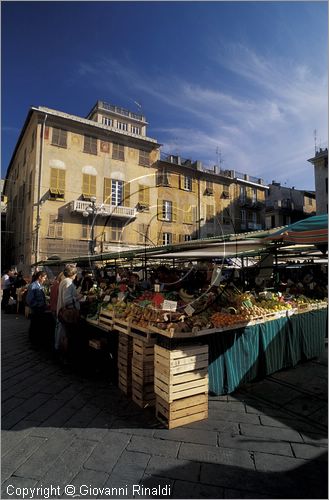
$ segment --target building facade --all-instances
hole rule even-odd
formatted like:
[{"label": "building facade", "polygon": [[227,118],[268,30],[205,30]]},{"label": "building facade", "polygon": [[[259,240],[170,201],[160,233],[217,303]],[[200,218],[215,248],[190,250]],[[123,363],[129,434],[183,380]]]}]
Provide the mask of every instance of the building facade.
[{"label": "building facade", "polygon": [[306,217],[316,214],[316,204],[315,193],[311,191],[300,190],[283,186],[279,182],[272,181],[267,192],[266,201],[266,229],[278,227],[290,224],[306,218]]},{"label": "building facade", "polygon": [[316,201],[316,211],[317,215],[320,215],[328,213],[328,148],[319,148],[316,152],[313,158],[308,159],[309,162],[313,164],[314,168],[315,185]]},{"label": "building facade", "polygon": [[175,243],[222,234],[262,229],[265,223],[265,193],[267,189],[262,180],[230,170],[204,169],[200,161],[184,160],[178,156],[160,153],[160,145],[156,140],[147,136],[146,117],[99,100],[85,118],[42,107],[32,107],[29,111],[8,168],[4,189],[8,198],[6,247],[11,265],[28,266],[53,257],[67,258],[144,246]]}]

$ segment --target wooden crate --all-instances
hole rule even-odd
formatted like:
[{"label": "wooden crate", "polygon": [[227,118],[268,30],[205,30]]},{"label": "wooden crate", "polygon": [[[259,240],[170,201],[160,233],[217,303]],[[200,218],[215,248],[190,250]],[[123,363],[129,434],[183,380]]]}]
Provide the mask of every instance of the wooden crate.
[{"label": "wooden crate", "polygon": [[155,398],[154,387],[153,382],[147,384],[143,383],[143,384],[138,383],[133,380],[132,385],[132,399],[136,404],[142,408],[144,408],[155,405]]},{"label": "wooden crate", "polygon": [[171,350],[155,345],[154,371],[154,387],[155,393],[168,403],[191,396],[208,392],[208,345],[203,345],[183,346],[177,349]]},{"label": "wooden crate", "polygon": [[119,334],[118,349],[118,359],[117,363],[118,369],[118,385],[121,390],[129,397],[131,393],[132,381],[132,362],[133,346],[132,339],[124,334]]},{"label": "wooden crate", "polygon": [[111,331],[113,328],[113,322],[114,324],[113,317],[113,313],[105,309],[101,309],[99,314],[98,323],[102,328],[108,331]]},{"label": "wooden crate", "polygon": [[196,395],[187,397],[169,403],[162,399],[160,396],[156,395],[156,418],[162,423],[169,429],[170,429],[208,418],[208,392]]}]

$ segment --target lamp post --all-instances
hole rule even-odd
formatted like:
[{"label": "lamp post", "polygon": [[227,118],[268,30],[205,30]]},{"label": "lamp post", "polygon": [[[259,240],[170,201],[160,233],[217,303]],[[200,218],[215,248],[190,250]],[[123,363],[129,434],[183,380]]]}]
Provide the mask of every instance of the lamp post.
[{"label": "lamp post", "polygon": [[96,197],[91,197],[90,199],[90,203],[83,212],[83,216],[87,218],[91,215],[92,216],[92,220],[90,236],[89,245],[89,251],[91,255],[94,255],[94,225],[95,217],[100,209],[96,206]]}]

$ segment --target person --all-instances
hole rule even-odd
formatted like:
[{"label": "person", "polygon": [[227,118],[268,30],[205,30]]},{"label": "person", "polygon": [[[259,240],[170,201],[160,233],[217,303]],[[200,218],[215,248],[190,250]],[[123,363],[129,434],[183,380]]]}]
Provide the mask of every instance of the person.
[{"label": "person", "polygon": [[65,277],[63,272],[60,272],[55,279],[50,289],[50,301],[49,305],[50,307],[50,311],[53,313],[54,317],[57,317],[57,305],[58,297],[59,285],[60,283]]},{"label": "person", "polygon": [[[56,307],[57,319],[60,309],[66,307],[71,307],[80,310],[80,305],[76,288],[73,282],[77,273],[77,268],[72,264],[67,264],[63,273],[64,277],[59,284],[58,291],[57,309]],[[77,325],[71,325],[63,323],[58,320],[56,330],[55,348],[57,352],[62,354],[67,357],[72,349],[76,332]]]},{"label": "person", "polygon": [[5,270],[1,280],[1,285],[3,296],[2,294],[1,309],[5,311],[6,311],[8,307],[9,300],[10,298],[13,285],[13,281],[14,271],[11,269],[7,270]]},{"label": "person", "polygon": [[47,306],[45,294],[43,288],[47,278],[47,273],[43,271],[38,271],[33,282],[29,285],[26,297],[26,303],[31,310],[29,336],[31,343],[34,344],[40,343],[45,344],[48,339],[48,337],[52,330],[51,326],[52,326],[51,320],[47,311]]},{"label": "person", "polygon": [[14,283],[15,289],[23,287],[26,285],[26,282],[23,276],[23,272],[21,271],[19,271],[15,279]]},{"label": "person", "polygon": [[81,290],[80,288],[81,293],[83,293],[87,292],[93,287],[94,283],[92,276],[93,276],[92,273],[85,271],[82,272],[82,273]]}]

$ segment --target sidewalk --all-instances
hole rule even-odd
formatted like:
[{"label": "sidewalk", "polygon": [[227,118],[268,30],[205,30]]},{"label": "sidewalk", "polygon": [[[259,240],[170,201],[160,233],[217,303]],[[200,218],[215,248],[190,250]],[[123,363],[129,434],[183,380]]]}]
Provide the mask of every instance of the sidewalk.
[{"label": "sidewalk", "polygon": [[320,358],[274,374],[262,381],[246,385],[230,396],[209,397],[209,419],[172,430],[163,429],[150,410],[142,410],[123,396],[119,389],[103,378],[83,375],[55,363],[46,351],[31,349],[27,337],[28,321],[21,316],[2,315],[2,498],[23,498],[21,488],[31,488],[28,498],[47,498],[48,488],[52,487],[50,498],[83,498],[146,498],[328,498],[327,487],[327,350]]}]

